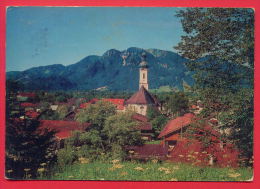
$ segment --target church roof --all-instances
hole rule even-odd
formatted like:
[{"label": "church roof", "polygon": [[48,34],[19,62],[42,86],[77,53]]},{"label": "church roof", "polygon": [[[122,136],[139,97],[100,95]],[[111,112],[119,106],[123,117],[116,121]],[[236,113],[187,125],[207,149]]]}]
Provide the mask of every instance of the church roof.
[{"label": "church roof", "polygon": [[137,92],[131,97],[126,101],[126,104],[140,104],[149,105],[147,104],[159,105],[159,104],[158,100],[154,97],[142,86],[141,87],[138,92]]}]

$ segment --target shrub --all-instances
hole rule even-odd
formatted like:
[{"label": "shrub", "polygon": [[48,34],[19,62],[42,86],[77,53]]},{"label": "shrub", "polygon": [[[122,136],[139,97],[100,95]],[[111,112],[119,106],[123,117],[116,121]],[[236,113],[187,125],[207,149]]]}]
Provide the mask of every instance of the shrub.
[{"label": "shrub", "polygon": [[223,146],[222,147],[220,143],[216,143],[206,148],[205,148],[202,143],[196,140],[189,141],[185,140],[187,141],[182,141],[178,142],[171,154],[170,161],[190,163],[194,165],[200,165],[204,166],[209,165],[213,165],[213,164],[220,167],[237,167],[238,165],[238,158],[239,152],[235,149],[233,145],[229,144]]},{"label": "shrub", "polygon": [[65,148],[59,150],[57,154],[57,163],[59,168],[62,169],[68,165],[71,165],[77,158],[75,151],[75,148],[70,146],[66,146]]}]

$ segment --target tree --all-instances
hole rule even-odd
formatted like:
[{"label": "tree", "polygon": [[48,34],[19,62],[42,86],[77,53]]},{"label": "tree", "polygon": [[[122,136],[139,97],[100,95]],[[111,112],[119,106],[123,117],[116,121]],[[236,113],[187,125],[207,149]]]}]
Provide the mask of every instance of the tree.
[{"label": "tree", "polygon": [[116,109],[115,105],[114,105],[109,102],[103,101],[99,101],[95,104],[92,104],[87,107],[87,108],[82,110],[78,113],[76,115],[76,121],[78,121],[82,123],[84,122],[88,122],[92,124],[92,128],[94,128],[97,130],[102,130],[102,129],[104,125],[105,121],[108,117],[116,114]]},{"label": "tree", "polygon": [[188,109],[189,105],[188,107],[189,100],[188,99],[183,92],[176,92],[169,96],[169,97],[167,101],[166,102],[166,108],[168,112],[172,115],[176,114],[179,115],[185,113]]},{"label": "tree", "polygon": [[20,179],[24,178],[30,174],[32,179],[37,175],[37,170],[41,165],[42,163],[46,165],[51,164],[55,159],[54,146],[55,148],[55,140],[54,136],[55,132],[51,131],[43,130],[39,128],[39,121],[26,119],[20,120],[8,119],[6,127],[6,176],[10,178]]},{"label": "tree", "polygon": [[[136,129],[137,124],[132,118],[132,113],[126,112],[128,113],[121,113],[108,117],[108,118],[105,122],[104,130],[103,128],[102,132],[106,134],[107,138],[107,146],[110,151],[111,151],[112,155],[113,156],[117,156],[118,153],[122,155],[123,155],[122,152],[124,152],[124,147],[128,145],[138,145],[142,144],[141,134],[140,130]],[[119,156],[118,158],[123,158]]]},{"label": "tree", "polygon": [[[219,117],[227,114],[226,118],[222,118],[221,126],[231,129],[232,131],[229,137],[237,146],[242,151],[241,155],[245,155],[250,159],[252,154],[253,120],[253,92],[254,66],[254,12],[252,9],[230,8],[189,8],[178,12],[177,16],[181,18],[183,29],[186,34],[182,38],[181,42],[175,47],[183,56],[189,60],[186,64],[190,70],[194,72],[195,86],[195,91],[204,103],[204,108],[203,113],[205,117],[213,115]],[[241,98],[241,89],[248,92],[246,97]],[[248,148],[244,147],[248,144]],[[245,111],[242,111],[245,106]]]},{"label": "tree", "polygon": [[100,101],[95,104],[89,106],[85,109],[80,112],[76,115],[76,120],[82,122],[87,122],[91,123],[91,125],[87,132],[80,132],[74,133],[73,137],[67,140],[67,145],[72,146],[79,146],[86,152],[80,151],[80,155],[93,159],[99,158],[103,155],[100,154],[106,154],[107,159],[113,157],[120,158],[124,158],[125,155],[124,148],[127,145],[136,145],[142,143],[140,131],[136,130],[136,122],[132,118],[132,113],[129,112],[116,114],[115,106],[109,102]]},{"label": "tree", "polygon": [[168,118],[159,111],[153,107],[149,106],[147,110],[147,115],[148,119],[152,125],[153,130],[154,134],[154,138],[157,139],[157,138],[165,125],[167,123],[168,119]]},{"label": "tree", "polygon": [[204,57],[208,55],[217,57],[222,60],[242,65],[247,64],[252,70],[254,63],[254,13],[253,9],[239,8],[189,8],[178,12],[177,16],[181,18],[183,29],[186,34],[182,39],[176,48],[185,57],[194,60]]},{"label": "tree", "polygon": [[228,127],[230,133],[227,135],[230,140],[239,147],[239,148],[241,152],[240,154],[241,158],[246,158],[246,159],[245,163],[248,165],[252,165],[250,160],[252,160],[253,152],[253,136],[254,114],[254,110],[253,91],[251,91],[247,89],[242,89],[235,95],[233,95],[232,102],[232,108],[229,110],[221,113],[219,117],[222,123],[225,123],[222,125],[223,129],[227,129]]},{"label": "tree", "polygon": [[[183,29],[186,33],[182,38],[181,42],[175,47],[184,57],[189,59],[190,61],[186,64],[191,71],[194,71],[194,76],[196,83],[195,87],[198,89],[203,89],[200,96],[204,97],[204,89],[206,89],[212,94],[216,96],[221,96],[228,92],[235,92],[242,87],[252,87],[254,75],[253,73],[254,63],[254,13],[252,9],[226,8],[189,8],[178,12],[177,16],[181,18]],[[218,98],[213,98],[217,100],[218,102]]]},{"label": "tree", "polygon": [[58,115],[59,119],[62,119],[60,120],[64,119],[64,118],[69,112],[69,107],[66,105],[59,105],[56,111]]}]

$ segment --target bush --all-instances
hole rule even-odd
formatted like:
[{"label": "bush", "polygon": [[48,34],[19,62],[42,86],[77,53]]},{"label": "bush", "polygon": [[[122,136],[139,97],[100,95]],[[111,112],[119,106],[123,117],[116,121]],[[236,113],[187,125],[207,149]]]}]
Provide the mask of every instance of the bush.
[{"label": "bush", "polygon": [[57,154],[57,163],[59,168],[62,169],[68,165],[71,165],[77,158],[77,156],[75,152],[75,148],[70,146],[66,146],[64,149],[60,149]]},{"label": "bush", "polygon": [[32,178],[36,177],[37,171],[41,164],[45,164],[49,166],[56,160],[55,147],[56,143],[55,136],[55,132],[41,129],[38,127],[40,126],[39,121],[26,119],[22,120],[14,120],[8,119],[6,126],[6,172],[6,176],[14,179],[29,178],[28,175]]},{"label": "bush", "polygon": [[203,144],[198,141],[194,140],[192,141],[181,141],[177,143],[170,155],[171,155],[170,160],[176,162],[181,162],[190,163],[194,165],[202,165],[200,166],[215,165],[221,167],[237,167],[238,165],[238,152],[234,147],[232,144],[228,144],[222,147],[220,143],[216,143],[207,148],[204,148]]}]

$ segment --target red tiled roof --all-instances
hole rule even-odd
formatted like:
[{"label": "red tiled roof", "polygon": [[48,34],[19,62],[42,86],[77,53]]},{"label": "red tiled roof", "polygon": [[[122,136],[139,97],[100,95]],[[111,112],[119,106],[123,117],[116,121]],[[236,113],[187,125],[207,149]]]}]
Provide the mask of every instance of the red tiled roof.
[{"label": "red tiled roof", "polygon": [[125,99],[118,99],[106,98],[101,100],[105,101],[110,102],[115,105],[116,105],[117,109],[119,110],[123,110],[124,108]]},{"label": "red tiled roof", "polygon": [[88,102],[84,103],[81,104],[80,107],[81,108],[83,109],[88,107],[90,104],[94,104],[98,101],[100,100],[96,98],[94,98],[92,99]]},{"label": "red tiled roof", "polygon": [[16,96],[29,97],[33,98],[37,95],[34,93],[24,93],[26,92],[22,93],[23,92],[17,94],[19,95]]},{"label": "red tiled roof", "polygon": [[92,104],[88,102],[86,103],[79,104],[81,105],[79,106],[82,110],[83,109],[88,107],[88,105]]},{"label": "red tiled roof", "polygon": [[[115,99],[109,98],[105,98],[101,100],[104,100],[102,101],[110,102],[115,105],[116,105],[117,109],[119,110],[123,110],[124,108],[124,104],[125,100],[123,99]],[[80,108],[87,108],[90,104],[94,104],[98,101],[100,100],[95,98],[93,99],[88,102],[84,103],[80,105]]]},{"label": "red tiled roof", "polygon": [[40,114],[38,112],[32,111],[29,111],[25,112],[25,115],[30,118],[37,118]]},{"label": "red tiled roof", "polygon": [[159,105],[159,103],[155,97],[154,97],[142,86],[139,90],[138,92],[137,92],[131,97],[126,101],[126,104],[150,104]]},{"label": "red tiled roof", "polygon": [[83,131],[91,125],[90,123],[82,123],[84,124],[75,121],[71,121],[53,120],[41,120],[40,123],[40,129],[45,129],[53,130],[57,131],[56,136],[57,137],[61,139],[67,138],[71,136],[72,135],[72,131],[77,131],[75,130]]},{"label": "red tiled roof", "polygon": [[190,109],[198,109],[198,106],[194,105],[191,105]]},{"label": "red tiled roof", "polygon": [[183,116],[181,116],[169,121],[161,132],[159,136],[157,137],[160,138],[175,131],[192,123],[193,118],[195,117],[194,114],[190,113],[188,113]]},{"label": "red tiled roof", "polygon": [[36,107],[38,105],[36,104],[31,103],[27,102],[22,103],[20,104],[22,108],[23,107]]}]

